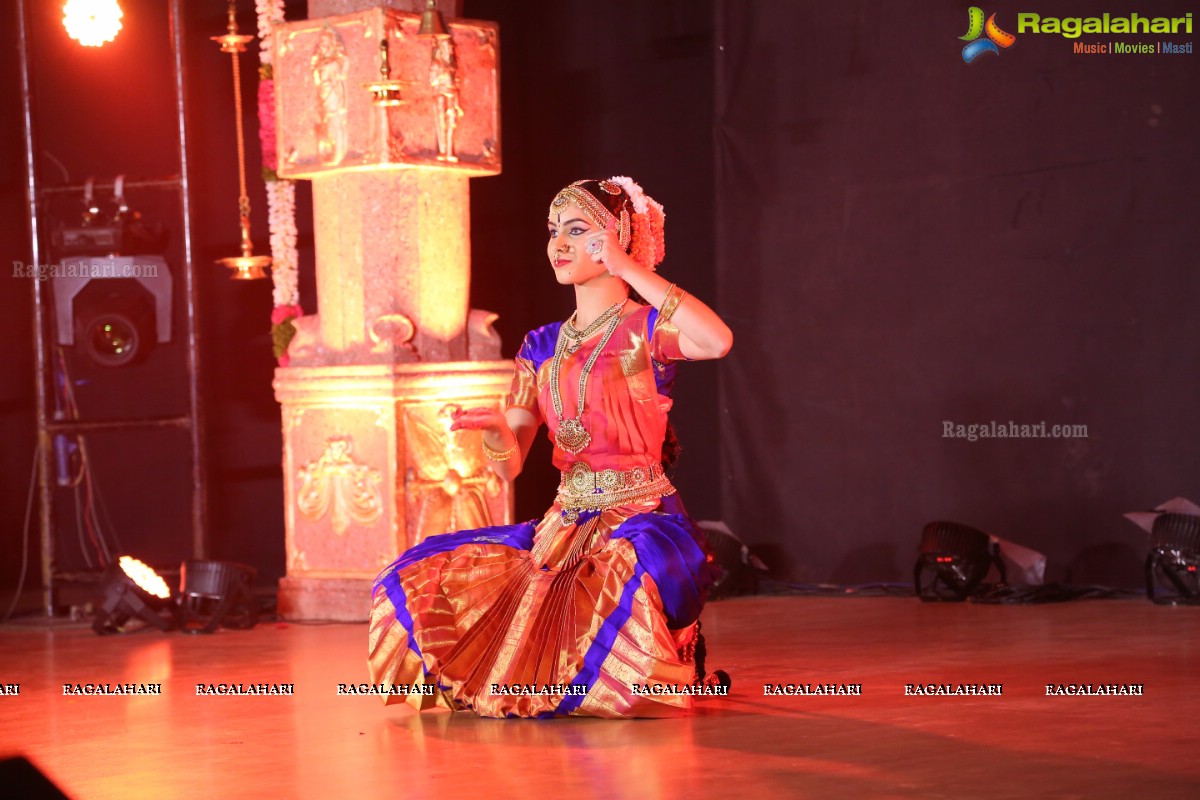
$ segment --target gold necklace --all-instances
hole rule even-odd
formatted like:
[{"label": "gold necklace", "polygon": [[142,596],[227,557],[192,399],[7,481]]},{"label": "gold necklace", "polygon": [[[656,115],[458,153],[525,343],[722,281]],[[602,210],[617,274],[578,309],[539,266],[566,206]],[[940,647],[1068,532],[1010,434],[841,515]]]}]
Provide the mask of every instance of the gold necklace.
[{"label": "gold necklace", "polygon": [[[590,443],[591,438],[581,421],[585,404],[587,383],[592,369],[600,354],[614,333],[621,319],[619,313],[625,302],[615,306],[603,336],[585,363],[579,378],[576,414],[574,418],[567,419],[563,418],[563,408],[559,380],[562,363],[569,337],[562,326],[557,340],[550,375],[552,402],[559,424],[555,437],[555,441],[559,448],[572,455],[579,453]],[[611,309],[601,316],[609,316]]]},{"label": "gold necklace", "polygon": [[584,342],[598,331],[610,320],[612,316],[620,313],[627,300],[613,304],[607,309],[582,331],[577,330],[574,324],[578,314],[577,309],[561,328],[562,332],[569,340],[566,346],[567,355],[573,354],[581,347]]}]

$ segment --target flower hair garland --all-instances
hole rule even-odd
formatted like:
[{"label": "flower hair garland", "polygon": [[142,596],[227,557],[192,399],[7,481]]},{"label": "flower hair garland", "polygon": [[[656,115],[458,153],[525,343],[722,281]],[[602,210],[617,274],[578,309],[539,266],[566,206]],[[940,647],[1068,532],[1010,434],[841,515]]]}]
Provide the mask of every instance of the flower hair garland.
[{"label": "flower hair garland", "polygon": [[271,38],[274,25],[284,21],[284,0],[255,0],[258,34],[261,41],[259,52],[260,60],[258,99],[259,131],[263,160],[263,174],[267,192],[273,286],[272,335],[275,355],[281,367],[288,364],[287,347],[296,332],[291,320],[304,314],[299,304],[297,237],[295,217],[295,187],[293,181],[277,179],[276,127],[272,62]]},{"label": "flower hair garland", "polygon": [[632,218],[632,236],[630,246],[630,255],[637,262],[648,269],[653,270],[665,258],[665,216],[664,207],[644,192],[640,185],[627,176],[614,176],[608,180],[622,187],[629,197],[634,210]]}]

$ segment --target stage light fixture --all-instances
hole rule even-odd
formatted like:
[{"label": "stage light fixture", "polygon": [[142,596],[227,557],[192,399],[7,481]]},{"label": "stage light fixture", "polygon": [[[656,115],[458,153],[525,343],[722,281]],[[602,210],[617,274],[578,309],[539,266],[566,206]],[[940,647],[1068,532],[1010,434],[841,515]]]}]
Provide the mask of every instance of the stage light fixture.
[{"label": "stage light fixture", "polygon": [[161,631],[170,631],[174,626],[174,609],[171,602],[170,590],[164,580],[150,567],[138,559],[125,555],[109,568],[102,584],[99,608],[93,623],[93,631],[100,635],[131,632],[142,628],[126,629],[126,623],[132,619],[136,619]]},{"label": "stage light fixture", "polygon": [[155,344],[155,312],[150,298],[138,287],[125,282],[109,281],[96,286],[99,291],[86,294],[76,305],[76,339],[84,354],[96,364],[108,367],[124,366],[143,360]]},{"label": "stage light fixture", "polygon": [[98,47],[108,42],[113,41],[122,27],[123,12],[116,0],[68,0],[63,7],[63,24],[69,36],[85,46]]},{"label": "stage light fixture", "polygon": [[704,534],[712,551],[712,556],[722,573],[715,578],[708,598],[714,600],[723,598],[757,593],[759,579],[766,576],[768,568],[758,556],[754,554],[723,521],[701,521],[696,524]]},{"label": "stage light fixture", "polygon": [[1151,531],[1150,550],[1145,563],[1145,573],[1148,599],[1159,604],[1200,604],[1200,517],[1188,514],[1172,513],[1162,513],[1155,518]]},{"label": "stage light fixture", "polygon": [[232,562],[205,560],[185,560],[181,566],[179,607],[180,613],[180,629],[187,633],[214,633],[218,627],[245,629],[253,627],[257,622],[257,608],[253,590],[255,570],[247,565]]},{"label": "stage light fixture", "polygon": [[961,601],[975,593],[993,565],[997,566],[1002,584],[1006,583],[1006,569],[1000,558],[998,545],[993,544],[987,534],[974,528],[954,522],[936,521],[927,524],[923,529],[918,559],[914,568],[914,589],[922,601]]},{"label": "stage light fixture", "polygon": [[98,366],[121,367],[142,360],[156,344],[171,340],[172,277],[165,259],[157,254],[164,250],[170,234],[159,224],[146,222],[138,211],[131,208],[125,196],[125,175],[114,178],[112,201],[115,209],[111,216],[101,211],[93,177],[85,181],[80,218],[63,220],[54,231],[53,246],[61,261],[51,268],[58,344],[78,347]]}]

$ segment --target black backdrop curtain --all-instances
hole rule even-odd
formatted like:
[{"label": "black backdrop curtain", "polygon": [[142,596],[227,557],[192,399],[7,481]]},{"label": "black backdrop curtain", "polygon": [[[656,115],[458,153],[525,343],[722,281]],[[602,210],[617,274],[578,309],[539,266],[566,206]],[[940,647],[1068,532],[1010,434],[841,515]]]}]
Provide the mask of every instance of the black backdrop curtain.
[{"label": "black backdrop curtain", "polygon": [[[718,296],[738,339],[720,374],[724,515],[737,532],[767,550],[778,571],[797,580],[848,583],[904,579],[911,571],[921,527],[933,519],[954,519],[1047,553],[1049,579],[1136,586],[1147,537],[1120,516],[1180,494],[1200,499],[1196,299],[1198,125],[1195,56],[1081,55],[1061,36],[1020,34],[1014,47],[966,65],[960,55],[969,2],[801,3],[723,1],[717,3],[716,168]],[[944,423],[987,423],[1086,424],[1086,439],[944,439]],[[1113,15],[1182,16],[1193,4],[1156,0],[1104,8]],[[1036,9],[1045,17],[1095,14],[1093,3],[1045,2]],[[1015,34],[1016,10],[1000,8],[996,22]],[[1191,35],[1128,37],[1190,41]]]}]

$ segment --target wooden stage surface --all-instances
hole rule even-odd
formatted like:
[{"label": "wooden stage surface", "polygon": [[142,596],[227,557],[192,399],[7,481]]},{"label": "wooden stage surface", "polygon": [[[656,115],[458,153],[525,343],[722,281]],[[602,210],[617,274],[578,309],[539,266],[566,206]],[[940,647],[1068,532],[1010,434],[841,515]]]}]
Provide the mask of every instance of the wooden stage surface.
[{"label": "wooden stage surface", "polygon": [[[365,682],[366,625],[265,623],[252,630],[203,637],[153,632],[103,639],[82,628],[51,630],[15,623],[0,628],[0,684],[20,683],[20,695],[0,696],[0,755],[25,754],[74,798],[402,798],[503,797],[610,798],[704,797],[1200,798],[1200,608],[1157,607],[1143,600],[1096,600],[1037,606],[929,605],[907,598],[754,597],[711,603],[704,616],[711,663],[734,676],[730,698],[702,700],[696,716],[674,720],[493,720],[441,711],[420,715],[370,696],[337,696],[337,684]],[[294,683],[294,697],[196,697],[195,683]],[[63,683],[162,683],[162,696],[64,697]],[[763,696],[766,683],[862,684],[862,696]],[[1142,684],[1143,696],[1046,696],[1046,684]],[[905,696],[905,684],[1002,684],[1000,696]]]}]

